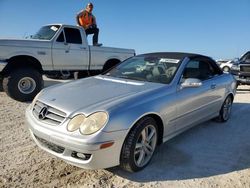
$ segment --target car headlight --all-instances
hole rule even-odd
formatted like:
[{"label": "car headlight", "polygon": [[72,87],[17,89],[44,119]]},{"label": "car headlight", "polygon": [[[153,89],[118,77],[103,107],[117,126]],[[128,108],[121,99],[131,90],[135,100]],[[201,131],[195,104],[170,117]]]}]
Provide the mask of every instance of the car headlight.
[{"label": "car headlight", "polygon": [[108,119],[108,115],[104,112],[96,112],[96,113],[89,115],[91,116],[86,117],[83,115],[78,115],[73,118],[69,123],[67,127],[67,130],[71,132],[76,131],[74,130],[80,129],[80,133],[84,135],[89,135],[94,133],[101,129],[106,123]]},{"label": "car headlight", "polygon": [[85,119],[85,116],[83,115],[78,115],[76,116],[71,120],[70,121],[68,124],[67,129],[69,132],[72,132],[80,128],[81,124],[83,124]]}]

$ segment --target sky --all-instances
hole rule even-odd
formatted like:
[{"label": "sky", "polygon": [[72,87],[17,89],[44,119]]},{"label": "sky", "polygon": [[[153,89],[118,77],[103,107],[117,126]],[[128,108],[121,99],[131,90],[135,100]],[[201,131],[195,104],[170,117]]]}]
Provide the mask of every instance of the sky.
[{"label": "sky", "polygon": [[[99,42],[105,46],[127,48],[135,49],[137,54],[153,52],[159,52],[169,51],[198,53],[210,56],[216,59],[229,59],[238,57],[250,49],[250,0],[148,0],[92,0],[94,7],[93,13],[96,17],[98,26],[100,30],[99,37]],[[91,1],[79,0],[0,0],[0,38],[22,38],[34,34],[43,25],[54,23],[76,24],[75,15],[81,10],[85,8],[86,4]],[[92,35],[87,38],[91,41]]]}]

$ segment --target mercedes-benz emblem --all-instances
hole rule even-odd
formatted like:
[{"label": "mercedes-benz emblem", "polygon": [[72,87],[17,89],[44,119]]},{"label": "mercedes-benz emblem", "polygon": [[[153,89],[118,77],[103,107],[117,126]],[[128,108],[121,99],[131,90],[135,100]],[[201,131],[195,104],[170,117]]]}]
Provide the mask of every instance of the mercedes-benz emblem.
[{"label": "mercedes-benz emblem", "polygon": [[47,107],[43,107],[40,111],[38,117],[39,119],[44,120],[45,119],[48,112],[48,108]]}]

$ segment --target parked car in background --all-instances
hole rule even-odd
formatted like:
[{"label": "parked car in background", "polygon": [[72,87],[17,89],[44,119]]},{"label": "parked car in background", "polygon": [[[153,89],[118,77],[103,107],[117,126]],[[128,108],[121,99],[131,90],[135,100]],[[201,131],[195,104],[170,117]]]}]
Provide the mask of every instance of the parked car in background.
[{"label": "parked car in background", "polygon": [[232,68],[231,69],[231,75],[232,73],[235,77],[239,86],[241,84],[246,85],[250,85],[250,50],[243,55],[241,57],[237,63],[233,64]]},{"label": "parked car in background", "polygon": [[131,57],[109,71],[100,75],[46,88],[37,95],[26,111],[26,118],[31,135],[38,146],[44,150],[76,166],[88,169],[106,168],[119,165],[125,170],[133,172],[141,170],[148,165],[155,151],[156,146],[168,140],[195,125],[213,118],[225,123],[229,119],[236,89],[236,81],[232,75],[223,73],[214,60],[202,55],[183,53],[153,53]]},{"label": "parked car in background", "polygon": [[95,75],[107,70],[122,61],[130,57],[135,55],[135,51],[131,49],[127,49],[91,46],[88,43],[84,29],[82,27],[62,24],[54,24],[44,26],[34,35],[29,39],[18,40],[12,39],[0,39],[0,80],[3,80],[2,83],[4,91],[12,98],[21,101],[31,101],[34,97],[43,87],[43,82],[42,75],[46,75],[51,78],[56,77],[68,77],[74,73],[78,73],[78,75]]},{"label": "parked car in background", "polygon": [[217,60],[217,63],[224,72],[230,72],[232,66],[235,62],[235,60]]}]

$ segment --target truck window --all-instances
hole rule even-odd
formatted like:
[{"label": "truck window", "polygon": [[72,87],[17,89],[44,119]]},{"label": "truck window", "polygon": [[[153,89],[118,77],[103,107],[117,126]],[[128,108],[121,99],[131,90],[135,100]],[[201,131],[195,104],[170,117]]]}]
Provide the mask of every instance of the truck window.
[{"label": "truck window", "polygon": [[64,29],[66,40],[67,43],[80,44],[82,44],[82,40],[81,35],[79,29],[69,28],[64,28]]},{"label": "truck window", "polygon": [[64,39],[63,30],[58,37],[56,41],[59,42],[64,42],[65,40]]}]

